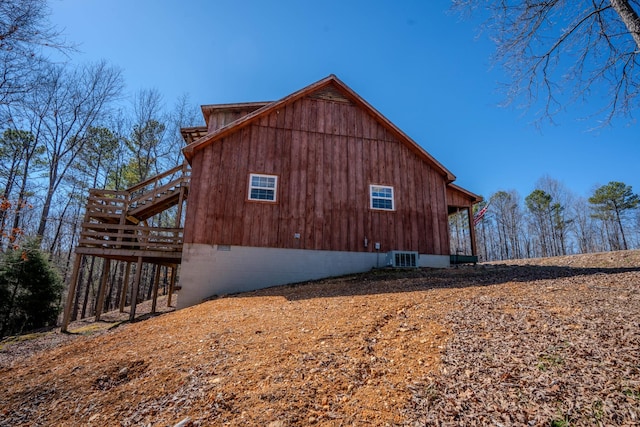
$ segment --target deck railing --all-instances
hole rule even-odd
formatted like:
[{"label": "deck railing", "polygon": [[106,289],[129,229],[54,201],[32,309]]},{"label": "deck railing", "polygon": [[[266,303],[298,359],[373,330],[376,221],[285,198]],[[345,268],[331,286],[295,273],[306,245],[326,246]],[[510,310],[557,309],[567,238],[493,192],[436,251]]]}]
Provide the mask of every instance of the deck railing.
[{"label": "deck railing", "polygon": [[150,178],[131,187],[125,190],[129,196],[129,209],[135,209],[146,204],[155,202],[159,198],[171,192],[175,189],[188,184],[190,180],[190,169],[188,169],[186,164],[183,164]]},{"label": "deck railing", "polygon": [[124,190],[90,189],[86,208],[86,212],[78,247],[91,248],[172,252],[182,251],[182,228],[178,227],[172,228],[147,226],[146,219],[181,202],[185,197],[190,181],[190,171],[185,163]]},{"label": "deck railing", "polygon": [[134,217],[141,221],[145,219],[145,211],[149,210],[149,213],[154,213],[152,207],[178,195],[180,187],[188,187],[190,180],[190,170],[184,165],[180,165],[167,171],[148,179],[125,190],[90,189],[86,208],[89,219],[94,219],[100,222],[112,222],[116,221],[124,223],[126,221],[119,221],[121,216]]},{"label": "deck railing", "polygon": [[136,225],[128,225],[101,223],[92,223],[83,223],[83,229],[80,236],[79,246],[90,248],[143,250],[148,251],[177,252],[182,251],[183,237],[183,228],[178,228],[156,227]]}]

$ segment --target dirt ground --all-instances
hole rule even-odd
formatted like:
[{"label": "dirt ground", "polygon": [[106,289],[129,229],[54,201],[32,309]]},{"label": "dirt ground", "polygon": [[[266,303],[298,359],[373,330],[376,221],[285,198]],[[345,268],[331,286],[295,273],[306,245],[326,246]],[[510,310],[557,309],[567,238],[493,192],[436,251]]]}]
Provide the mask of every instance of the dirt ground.
[{"label": "dirt ground", "polygon": [[182,311],[171,312],[132,323],[119,323],[118,315],[104,316],[109,322],[72,324],[73,335],[54,332],[0,345],[0,425],[182,426],[255,425],[274,427],[309,425],[327,426],[520,425],[545,426],[640,425],[640,251],[620,252],[479,265],[443,270],[380,270],[365,274],[275,288],[216,299]]}]

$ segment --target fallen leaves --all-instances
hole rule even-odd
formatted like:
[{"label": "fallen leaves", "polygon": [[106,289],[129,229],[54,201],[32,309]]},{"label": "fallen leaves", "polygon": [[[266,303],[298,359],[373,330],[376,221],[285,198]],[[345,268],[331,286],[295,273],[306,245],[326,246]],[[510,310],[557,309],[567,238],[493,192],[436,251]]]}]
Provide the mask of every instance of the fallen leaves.
[{"label": "fallen leaves", "polygon": [[416,417],[420,423],[471,425],[504,424],[553,425],[554,420],[561,420],[568,425],[635,425],[640,415],[640,325],[640,268],[633,271],[612,272],[608,274],[579,274],[553,279],[534,280],[525,286],[512,286],[508,292],[491,292],[462,301],[460,309],[447,314],[445,324],[452,326],[452,337],[443,353],[441,375],[412,389],[413,399],[407,413],[408,418]]},{"label": "fallen leaves", "polygon": [[589,256],[596,268],[570,257],[571,266],[483,266],[473,269],[381,271],[300,285],[285,286],[214,300],[194,307],[86,336],[51,335],[49,344],[15,343],[0,351],[0,388],[9,391],[2,395],[0,425],[150,425],[155,426],[244,425],[289,426],[298,425],[550,425],[565,422],[575,425],[637,425],[640,405],[640,251],[620,252],[621,267],[612,260]]}]

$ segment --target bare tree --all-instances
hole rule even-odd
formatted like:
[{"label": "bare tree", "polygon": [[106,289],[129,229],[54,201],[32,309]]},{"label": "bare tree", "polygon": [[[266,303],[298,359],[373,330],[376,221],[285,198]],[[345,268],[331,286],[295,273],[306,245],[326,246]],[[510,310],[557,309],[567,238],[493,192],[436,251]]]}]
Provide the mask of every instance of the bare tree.
[{"label": "bare tree", "polygon": [[606,249],[597,241],[598,233],[598,229],[591,215],[591,210],[585,198],[578,198],[571,205],[572,216],[574,219],[574,225],[573,230],[577,244],[580,253],[588,253],[602,251]]},{"label": "bare tree", "polygon": [[491,196],[491,204],[489,209],[496,223],[495,236],[498,242],[498,253],[496,254],[498,259],[516,259],[522,256],[520,240],[522,233],[522,212],[519,201],[520,197],[514,189],[509,191],[498,191]]},{"label": "bare tree", "polygon": [[545,175],[536,182],[536,187],[546,192],[552,197],[551,214],[550,220],[552,241],[553,243],[554,255],[567,255],[570,249],[569,236],[569,230],[573,225],[573,220],[568,209],[572,204],[575,198],[572,192],[561,182],[547,175]]},{"label": "bare tree", "polygon": [[[6,130],[2,139],[4,143],[0,149],[0,153],[3,148],[12,152],[10,166],[4,191],[3,200],[11,204],[13,216],[13,224],[9,233],[5,232],[5,224],[8,217],[6,210],[0,211],[0,231],[4,232],[0,238],[0,250],[2,247],[2,237],[7,237],[9,241],[15,239],[17,233],[24,232],[21,222],[23,210],[29,205],[28,200],[28,184],[30,175],[34,173],[34,166],[36,166],[42,153],[42,147],[38,146],[36,135],[29,131],[15,130]],[[17,197],[12,193],[14,185],[16,187]]]},{"label": "bare tree", "polygon": [[184,157],[181,148],[184,146],[185,142],[180,132],[182,128],[195,126],[199,124],[202,116],[199,111],[190,101],[188,95],[184,94],[176,100],[172,111],[168,114],[168,134],[169,146],[173,148],[169,153],[169,168],[184,163]]},{"label": "bare tree", "polygon": [[46,191],[37,232],[37,236],[44,236],[51,207],[54,196],[83,148],[87,142],[86,134],[106,111],[110,103],[120,95],[123,85],[120,70],[107,65],[104,61],[70,71],[60,66],[48,66],[45,73],[40,75],[39,90],[29,94],[24,103],[31,126],[38,129],[37,136],[39,141],[45,148],[47,163]]},{"label": "bare tree", "polygon": [[471,254],[471,240],[469,226],[469,215],[468,210],[464,209],[448,215],[449,224],[451,248],[450,247],[451,254]]},{"label": "bare tree", "polygon": [[640,8],[639,0],[591,0],[563,1],[522,0],[509,2],[501,0],[484,1],[472,0],[453,0],[454,8],[464,12],[479,8],[488,9],[490,17],[484,27],[491,35],[497,47],[495,58],[497,62],[503,65],[512,78],[507,90],[507,99],[510,103],[524,94],[529,107],[542,103],[542,116],[550,119],[567,104],[587,100],[603,87],[607,92],[606,101],[593,114],[601,119],[604,124],[609,123],[615,115],[629,115],[638,105],[636,100],[640,90],[639,58],[640,50],[640,19],[637,12]]},{"label": "bare tree", "polygon": [[0,0],[0,106],[9,104],[29,91],[38,82],[33,79],[34,73],[43,63],[43,53],[48,50],[55,50],[65,53],[74,49],[63,40],[60,32],[48,23],[49,11],[45,0]]},{"label": "bare tree", "polygon": [[133,119],[131,135],[125,140],[125,144],[129,151],[130,157],[129,163],[125,168],[125,175],[129,185],[132,185],[158,173],[164,168],[162,163],[171,149],[165,144],[166,128],[166,115],[163,110],[163,102],[161,93],[154,89],[139,91],[135,96],[133,103]]},{"label": "bare tree", "polygon": [[525,198],[525,204],[529,213],[530,221],[529,235],[536,238],[541,256],[545,257],[555,255],[554,251],[551,248],[553,239],[552,236],[553,223],[552,196],[546,192],[537,188]]}]

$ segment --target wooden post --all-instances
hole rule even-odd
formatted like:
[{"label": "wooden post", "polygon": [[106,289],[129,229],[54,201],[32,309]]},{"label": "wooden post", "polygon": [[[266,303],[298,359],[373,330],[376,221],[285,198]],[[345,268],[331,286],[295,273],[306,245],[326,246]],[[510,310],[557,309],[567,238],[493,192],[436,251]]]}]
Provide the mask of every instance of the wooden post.
[{"label": "wooden post", "polygon": [[179,194],[179,198],[177,206],[178,206],[176,216],[175,227],[180,229],[181,225],[181,221],[184,199],[184,195],[185,189],[183,185],[181,183],[181,186]]},{"label": "wooden post", "polygon": [[475,229],[473,218],[472,206],[471,206],[467,208],[468,212],[468,216],[470,233],[471,246],[472,254],[473,256],[477,256],[476,240]]},{"label": "wooden post", "polygon": [[72,310],[72,306],[74,303],[78,277],[80,269],[82,262],[83,255],[78,254],[76,253],[72,275],[69,283],[69,287],[68,291],[66,304],[65,306],[61,328],[61,332],[67,332],[70,321],[70,317]]},{"label": "wooden post", "polygon": [[[82,263],[83,255],[76,253],[74,267],[69,285],[67,300],[63,316],[63,320],[61,328],[61,332],[67,332],[72,310],[72,306],[74,303],[74,298],[77,288],[78,278]],[[85,224],[89,222],[90,216],[90,210],[89,206],[90,202],[88,200],[85,212],[81,232],[80,239],[82,239],[82,232],[85,231]],[[91,189],[89,194],[91,197]]]},{"label": "wooden post", "polygon": [[[131,193],[127,191],[124,197],[122,209],[120,219],[118,224],[122,226],[127,224],[127,216],[129,207],[129,203],[131,198]],[[125,232],[123,227],[118,227],[118,234],[117,241],[121,242],[124,240],[124,236]],[[120,245],[115,247],[121,247]]]},{"label": "wooden post", "polygon": [[154,279],[153,288],[152,305],[151,312],[152,314],[156,312],[157,300],[160,275],[161,266],[157,265]]},{"label": "wooden post", "polygon": [[131,263],[127,261],[126,265],[124,282],[121,294],[121,298],[119,304],[119,312],[123,314],[126,303],[126,298],[128,290],[129,277],[130,275]]},{"label": "wooden post", "polygon": [[136,272],[133,285],[132,286],[132,290],[130,312],[129,321],[133,322],[135,318],[135,314],[137,305],[138,290],[140,282],[142,271],[143,257],[138,257],[136,268]]},{"label": "wooden post", "polygon": [[167,302],[167,307],[171,307],[172,297],[175,287],[176,276],[177,266],[172,266],[171,269],[171,277],[170,281],[169,292]]},{"label": "wooden post", "polygon": [[99,291],[96,307],[95,321],[99,321],[101,316],[104,303],[104,299],[106,291],[107,286],[107,282],[110,271],[110,259],[106,258],[104,264],[102,276]]}]

